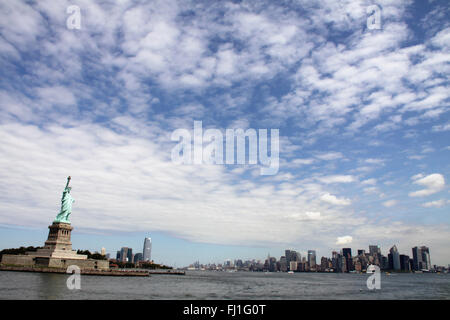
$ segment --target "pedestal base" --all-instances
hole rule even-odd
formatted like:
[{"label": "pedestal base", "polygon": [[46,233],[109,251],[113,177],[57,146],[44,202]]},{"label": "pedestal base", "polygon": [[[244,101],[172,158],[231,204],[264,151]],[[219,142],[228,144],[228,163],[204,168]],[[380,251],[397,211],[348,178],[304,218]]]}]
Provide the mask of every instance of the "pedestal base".
[{"label": "pedestal base", "polygon": [[72,250],[71,237],[71,232],[73,228],[69,223],[54,222],[49,228],[49,233],[48,238],[43,249],[39,249],[35,252],[27,252],[26,254],[34,257],[45,258],[67,259],[76,260],[86,260],[88,255],[83,255],[77,254],[75,250]]}]

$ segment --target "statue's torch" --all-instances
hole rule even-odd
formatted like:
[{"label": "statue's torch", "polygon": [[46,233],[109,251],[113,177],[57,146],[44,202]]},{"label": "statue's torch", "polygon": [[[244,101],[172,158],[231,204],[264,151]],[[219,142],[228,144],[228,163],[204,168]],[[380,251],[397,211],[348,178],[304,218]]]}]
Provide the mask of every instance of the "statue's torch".
[{"label": "statue's torch", "polygon": [[70,175],[67,179],[66,190],[68,187],[71,179]]}]

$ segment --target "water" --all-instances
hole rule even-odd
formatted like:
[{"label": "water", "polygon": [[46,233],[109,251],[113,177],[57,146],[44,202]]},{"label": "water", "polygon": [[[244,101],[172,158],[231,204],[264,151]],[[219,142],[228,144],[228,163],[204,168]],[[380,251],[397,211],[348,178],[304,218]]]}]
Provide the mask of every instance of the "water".
[{"label": "water", "polygon": [[189,271],[184,276],[172,275],[154,275],[149,278],[85,276],[81,276],[81,290],[69,290],[66,285],[66,281],[69,275],[0,271],[0,299],[189,299],[342,299],[450,299],[450,274],[401,274],[381,275],[381,290],[367,290],[366,281],[369,275],[363,274],[299,273],[294,274],[238,272],[230,273],[225,272]]}]

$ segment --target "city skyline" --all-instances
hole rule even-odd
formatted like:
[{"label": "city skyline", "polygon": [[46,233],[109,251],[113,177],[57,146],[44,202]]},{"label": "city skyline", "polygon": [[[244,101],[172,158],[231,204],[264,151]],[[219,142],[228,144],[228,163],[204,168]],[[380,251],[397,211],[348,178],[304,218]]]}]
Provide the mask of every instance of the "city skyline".
[{"label": "city skyline", "polygon": [[[76,228],[72,236],[74,248],[97,251],[104,246],[112,258],[122,246],[142,251],[142,240],[151,233],[153,242],[152,259],[172,265],[232,256],[264,258],[268,252],[282,252],[289,247],[316,251],[316,259],[340,248],[352,248],[352,253],[374,242],[389,250],[395,243],[400,254],[422,243],[432,249],[432,263],[446,265],[450,260],[450,201],[449,44],[448,1],[317,1],[230,1],[190,2],[173,0],[102,2],[79,0],[80,25],[75,28],[68,7],[74,4],[69,1],[0,1],[0,246],[15,247],[25,244],[39,245],[58,208],[62,180],[70,175],[74,201],[70,218]],[[179,130],[186,132],[193,149],[183,154],[192,164],[174,162],[180,141],[172,138]],[[276,169],[271,176],[262,174],[269,152]],[[210,164],[213,152],[216,157],[233,155],[232,161]],[[235,146],[225,139],[229,131],[242,138]],[[381,16],[381,25],[372,23],[376,14]],[[238,146],[247,133],[249,143]],[[396,266],[403,261],[394,252]]]},{"label": "city skyline", "polygon": [[445,265],[432,264],[430,258],[430,251],[428,247],[424,246],[411,248],[411,255],[399,253],[396,244],[389,249],[387,256],[382,253],[379,245],[369,245],[369,250],[362,249],[358,249],[356,255],[351,255],[351,248],[341,248],[340,252],[333,251],[330,256],[323,256],[317,262],[315,250],[308,250],[306,255],[302,256],[299,252],[292,249],[285,249],[285,255],[277,259],[275,255],[268,254],[266,259],[227,259],[223,262],[216,262],[204,264],[198,260],[183,268],[192,269],[220,270],[233,269],[252,271],[277,271],[286,272],[290,271],[299,272],[336,272],[340,273],[359,272],[364,272],[369,265],[375,265],[386,271],[403,272],[442,271],[450,269],[450,263]]},{"label": "city skyline", "polygon": [[[287,249],[281,245],[277,247],[268,248],[266,247],[249,247],[241,246],[227,247],[227,246],[193,243],[179,239],[173,240],[173,238],[157,233],[152,233],[152,239],[156,239],[158,245],[151,248],[157,252],[151,259],[156,262],[178,267],[187,266],[193,262],[199,260],[202,264],[222,263],[227,260],[234,261],[235,259],[248,260],[257,260],[264,261],[267,257],[268,253],[273,257],[277,257],[277,259],[285,254],[286,250],[291,250],[301,254],[302,257],[308,257],[308,250],[316,250],[316,262],[320,264],[320,258],[324,256],[330,258],[333,251],[341,252],[339,251],[345,247],[333,247],[328,249],[298,249],[299,247],[292,246]],[[132,235],[126,233],[119,236],[108,235],[110,236],[87,235],[85,240],[83,235],[76,232],[72,234],[74,248],[96,252],[100,252],[104,246],[107,254],[112,258],[115,258],[117,251],[124,247],[131,248],[135,253],[139,252],[142,242],[148,235],[144,233]],[[30,234],[29,229],[18,230],[14,228],[5,229],[1,227],[5,231],[11,232],[3,234],[8,237],[9,242],[2,242],[3,248],[0,249],[19,247],[25,245],[40,246],[42,241],[39,237],[45,236],[47,231],[35,230]],[[413,258],[411,250],[414,247],[423,245],[417,243],[410,247],[399,244],[374,245],[374,250],[387,256],[390,248],[394,245],[396,245],[401,254],[405,253],[411,258]],[[366,253],[371,253],[370,245],[363,245],[359,246],[351,246],[352,252],[356,253],[360,249],[366,250]],[[433,257],[433,265],[439,265],[446,266],[450,264],[450,260],[439,261]],[[102,244],[102,239],[106,242],[114,243],[114,245],[106,247]],[[27,239],[26,243],[19,240]],[[98,247],[91,244],[99,243]],[[253,252],[259,252],[259,254],[253,254]],[[212,256],[210,252],[214,253]]]}]

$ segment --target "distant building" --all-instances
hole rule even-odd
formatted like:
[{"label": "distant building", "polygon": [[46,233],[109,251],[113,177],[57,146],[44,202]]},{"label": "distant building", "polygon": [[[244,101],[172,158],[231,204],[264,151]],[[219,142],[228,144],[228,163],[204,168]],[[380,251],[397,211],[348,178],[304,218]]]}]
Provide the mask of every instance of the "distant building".
[{"label": "distant building", "polygon": [[147,237],[149,238],[146,237],[144,241],[143,252],[143,261],[151,261],[151,257],[152,243],[151,238]]},{"label": "distant building", "polygon": [[414,267],[414,261],[410,256],[409,262],[410,270],[412,270],[410,271],[415,270]]},{"label": "distant building", "polygon": [[316,251],[314,250],[308,250],[308,264],[310,268],[315,268],[316,264]]},{"label": "distant building", "polygon": [[[365,250],[362,250],[361,254],[360,254],[356,257],[356,261],[360,263],[361,269],[361,271],[367,269],[367,267],[369,263],[369,259],[370,255],[365,253]],[[355,269],[356,271],[356,267],[355,265]],[[359,249],[358,251],[360,251]]]},{"label": "distant building", "polygon": [[122,262],[133,262],[132,255],[133,257],[132,248],[124,247],[122,247],[120,253],[120,259],[118,259]]},{"label": "distant building", "polygon": [[326,271],[328,268],[329,267],[328,262],[328,258],[324,257],[321,258],[320,271]]},{"label": "distant building", "polygon": [[378,245],[369,245],[369,256],[370,256],[374,259],[371,261],[369,260],[371,264],[377,265],[381,267],[379,268],[383,268],[383,264],[380,246]]},{"label": "distant building", "polygon": [[120,261],[121,259],[121,252],[119,249],[116,254],[116,260]]},{"label": "distant building", "polygon": [[341,272],[348,272],[347,267],[347,260],[344,256],[340,255],[339,254],[338,271]]},{"label": "distant building", "polygon": [[284,257],[286,258],[286,262],[288,266],[290,265],[290,261],[293,260],[295,260],[291,258],[292,253],[295,253],[295,251],[289,250],[285,250],[285,255]]},{"label": "distant building", "polygon": [[287,260],[285,256],[281,256],[280,259],[279,263],[280,263],[279,265],[279,269],[281,272],[285,272],[289,271],[286,269],[288,269]]},{"label": "distant building", "polygon": [[276,259],[277,258],[271,257],[269,259],[269,270],[270,272],[274,272],[278,271],[278,267]]},{"label": "distant building", "polygon": [[374,257],[379,255],[380,253],[381,255],[381,251],[379,246],[377,245],[369,245],[369,251],[370,255]]},{"label": "distant building", "polygon": [[352,257],[351,248],[343,248],[342,251],[342,255],[345,257],[346,261],[346,266],[347,272],[354,270],[353,265]]},{"label": "distant building", "polygon": [[331,261],[332,267],[334,270],[334,272],[338,272],[339,271],[338,268],[338,253],[336,251],[332,251],[332,257]]},{"label": "distant building", "polygon": [[420,270],[422,267],[422,253],[420,249],[421,248],[415,247],[413,249],[412,247],[413,260],[414,270]]},{"label": "distant building", "polygon": [[137,253],[134,255],[134,259],[133,262],[136,263],[137,263],[143,260],[143,254],[141,253]]},{"label": "distant building", "polygon": [[357,259],[356,258],[354,264],[353,262],[354,268],[354,270],[358,272],[361,272],[362,270],[362,266],[361,262]]},{"label": "distant building", "polygon": [[[301,258],[300,253],[299,253],[294,250],[285,250],[285,254],[287,266],[288,266],[289,270],[291,270],[290,267],[290,262],[293,261],[301,261]],[[296,269],[292,270],[293,271],[297,270]]]},{"label": "distant building", "polygon": [[382,255],[380,255],[380,268],[383,270],[388,270],[389,268],[389,261],[387,257]]},{"label": "distant building", "polygon": [[298,262],[296,261],[290,261],[289,270],[292,271],[297,271],[298,267]]},{"label": "distant building", "polygon": [[106,250],[103,246],[101,250],[101,255],[104,256],[106,256]]},{"label": "distant building", "polygon": [[394,245],[393,245],[390,250],[389,257],[389,269],[399,271],[397,270],[401,270],[400,261],[400,256],[397,247]]},{"label": "distant building", "polygon": [[410,259],[409,256],[405,255],[401,255],[399,256],[400,260],[400,269],[403,271],[410,271],[410,262],[409,264]]},{"label": "distant building", "polygon": [[304,262],[297,262],[297,270],[302,272],[306,271],[306,262],[302,261]]},{"label": "distant building", "polygon": [[429,270],[432,269],[431,260],[430,262],[430,257],[429,248],[425,246],[423,246],[421,247],[422,255],[423,265],[423,269]]},{"label": "distant building", "polygon": [[234,266],[233,261],[232,263],[231,259],[227,259],[224,263],[224,267],[227,268],[233,268]]},{"label": "distant building", "polygon": [[431,264],[430,259],[429,248],[425,246],[420,246],[422,247],[416,247],[412,248],[413,258],[414,270],[420,270],[424,269],[427,270],[431,269]]}]

